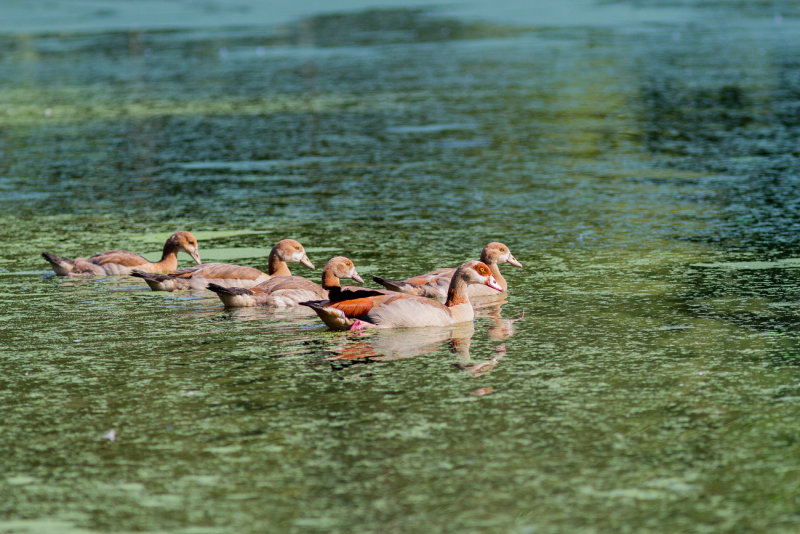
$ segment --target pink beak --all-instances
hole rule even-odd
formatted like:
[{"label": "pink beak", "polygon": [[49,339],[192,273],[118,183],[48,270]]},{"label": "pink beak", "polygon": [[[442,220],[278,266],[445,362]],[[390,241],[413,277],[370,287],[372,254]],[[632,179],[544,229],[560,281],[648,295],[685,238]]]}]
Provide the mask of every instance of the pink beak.
[{"label": "pink beak", "polygon": [[488,279],[486,280],[485,285],[489,287],[498,291],[503,291],[502,287],[500,286],[496,280],[493,275],[489,275]]},{"label": "pink beak", "polygon": [[315,269],[314,265],[311,263],[306,254],[303,254],[302,258],[298,261],[301,263],[311,269]]},{"label": "pink beak", "polygon": [[515,259],[513,255],[509,253],[506,262],[518,267],[522,268],[523,266],[519,261]]}]

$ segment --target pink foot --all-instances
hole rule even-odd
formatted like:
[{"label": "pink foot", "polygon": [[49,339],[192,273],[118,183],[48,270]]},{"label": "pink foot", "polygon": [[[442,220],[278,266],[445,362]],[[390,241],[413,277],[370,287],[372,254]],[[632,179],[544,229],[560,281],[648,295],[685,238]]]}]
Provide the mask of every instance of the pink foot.
[{"label": "pink foot", "polygon": [[352,331],[357,331],[364,330],[371,327],[371,323],[370,323],[356,319],[357,320],[354,320],[349,330]]}]

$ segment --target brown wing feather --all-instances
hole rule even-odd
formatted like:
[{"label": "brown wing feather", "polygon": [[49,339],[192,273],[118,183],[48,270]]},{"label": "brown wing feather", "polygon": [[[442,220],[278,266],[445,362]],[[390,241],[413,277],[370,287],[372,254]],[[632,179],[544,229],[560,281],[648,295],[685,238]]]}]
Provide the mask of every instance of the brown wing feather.
[{"label": "brown wing feather", "polygon": [[133,267],[151,263],[150,261],[138,254],[123,250],[113,250],[94,255],[89,258],[91,262],[97,265],[112,264],[122,265],[128,267]]},{"label": "brown wing feather", "polygon": [[404,280],[404,282],[415,286],[421,286],[430,283],[437,283],[440,278],[444,277],[451,278],[456,269],[448,268],[441,268],[433,271]]},{"label": "brown wing feather", "polygon": [[455,272],[456,268],[440,268],[432,271],[421,276],[434,277],[439,276],[444,274],[448,274],[451,275]]},{"label": "brown wing feather", "polygon": [[[321,299],[326,299],[327,293],[321,286],[302,277],[294,276],[284,276],[282,277],[276,277],[261,283],[251,288],[252,293],[256,295],[277,297],[282,294],[286,298],[290,295],[302,294],[302,299],[314,298]],[[313,297],[301,293],[309,292]]]},{"label": "brown wing feather", "polygon": [[257,285],[254,289],[257,288],[262,289],[268,292],[279,290],[296,289],[303,289],[312,291],[321,290],[321,286],[302,277],[298,276],[279,276]]},{"label": "brown wing feather", "polygon": [[430,277],[425,275],[421,275],[404,280],[405,283],[410,285],[419,286],[427,284],[430,280]]},{"label": "brown wing feather", "polygon": [[203,270],[203,276],[206,278],[223,278],[246,279],[250,279],[254,280],[267,274],[259,270],[251,267],[229,264],[217,264],[215,267],[208,270]]},{"label": "brown wing feather", "polygon": [[261,276],[266,274],[261,271],[251,267],[221,263],[208,263],[182,269],[170,273],[170,277],[183,278],[190,278],[194,276],[201,276],[207,279],[256,279]]}]

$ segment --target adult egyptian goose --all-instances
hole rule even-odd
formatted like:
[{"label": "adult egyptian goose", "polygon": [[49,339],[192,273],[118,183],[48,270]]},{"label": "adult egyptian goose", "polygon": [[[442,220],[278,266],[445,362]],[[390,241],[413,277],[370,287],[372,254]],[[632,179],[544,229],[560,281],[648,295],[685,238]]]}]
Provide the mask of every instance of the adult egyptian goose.
[{"label": "adult egyptian goose", "polygon": [[165,243],[161,259],[156,262],[151,262],[138,254],[124,250],[113,250],[99,253],[87,258],[68,259],[43,252],[42,255],[51,265],[56,274],[62,276],[124,275],[128,274],[134,269],[149,273],[161,273],[173,271],[177,268],[177,252],[181,250],[188,253],[198,264],[202,263],[198,252],[198,244],[196,239],[189,231],[180,231],[170,236]]},{"label": "adult egyptian goose", "polygon": [[313,265],[308,258],[303,247],[297,240],[287,239],[278,242],[270,251],[268,263],[268,274],[252,267],[221,263],[209,263],[179,270],[166,274],[152,274],[137,270],[131,271],[132,276],[143,278],[150,288],[155,291],[169,291],[193,289],[206,289],[210,282],[225,287],[240,287],[249,288],[278,276],[292,276],[286,262],[299,262],[314,270]]},{"label": "adult egyptian goose", "polygon": [[[451,278],[455,272],[456,268],[441,268],[425,274],[409,278],[402,281],[391,281],[374,275],[373,280],[390,290],[408,294],[436,298],[446,298]],[[508,286],[498,267],[498,263],[509,263],[521,268],[522,264],[515,259],[506,245],[498,242],[491,242],[482,250],[480,260],[488,266],[503,292],[507,290]],[[467,294],[471,297],[497,294],[494,290],[484,285],[469,285]]]},{"label": "adult egyptian goose", "polygon": [[226,307],[240,307],[259,306],[282,307],[297,306],[300,302],[317,299],[330,299],[329,293],[334,292],[338,297],[342,292],[339,278],[350,278],[360,283],[364,283],[363,279],[358,275],[352,261],[342,256],[338,256],[331,259],[324,267],[322,273],[322,286],[298,276],[281,276],[273,278],[248,289],[240,287],[224,287],[214,283],[209,284],[207,288],[216,293]]},{"label": "adult egyptian goose", "polygon": [[473,320],[474,312],[466,289],[471,285],[484,285],[496,291],[502,291],[487,265],[482,262],[471,260],[457,268],[451,279],[445,304],[428,298],[397,293],[382,293],[375,295],[333,302],[329,300],[301,302],[300,304],[311,307],[332,330],[357,330],[374,327],[385,328],[394,328],[444,326]]}]

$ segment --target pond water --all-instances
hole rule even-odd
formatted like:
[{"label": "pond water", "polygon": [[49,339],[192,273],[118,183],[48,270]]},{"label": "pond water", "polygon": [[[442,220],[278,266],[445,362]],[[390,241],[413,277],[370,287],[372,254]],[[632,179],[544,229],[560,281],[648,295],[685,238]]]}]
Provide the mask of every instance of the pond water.
[{"label": "pond water", "polygon": [[[157,7],[131,25],[113,2],[80,2],[81,18],[65,0],[35,12],[11,0],[0,11],[0,169],[0,532],[652,532],[797,531],[800,527],[800,150],[800,10],[794,2],[500,2],[495,11],[475,6],[370,10],[357,2],[319,5],[316,16],[285,7],[271,23],[258,2],[219,3],[168,2],[175,25],[167,26]],[[156,258],[165,237],[182,228],[196,233],[204,259],[265,267],[265,253],[280,238],[298,238],[317,267],[339,253],[353,259],[362,276],[403,277],[474,258],[489,240],[506,242],[525,268],[501,267],[511,289],[505,299],[484,303],[474,323],[453,328],[354,333],[329,332],[308,311],[226,310],[210,292],[155,293],[134,278],[68,279],[54,277],[39,253],[77,256],[122,247]],[[293,272],[317,280],[320,273],[297,265]]]}]

